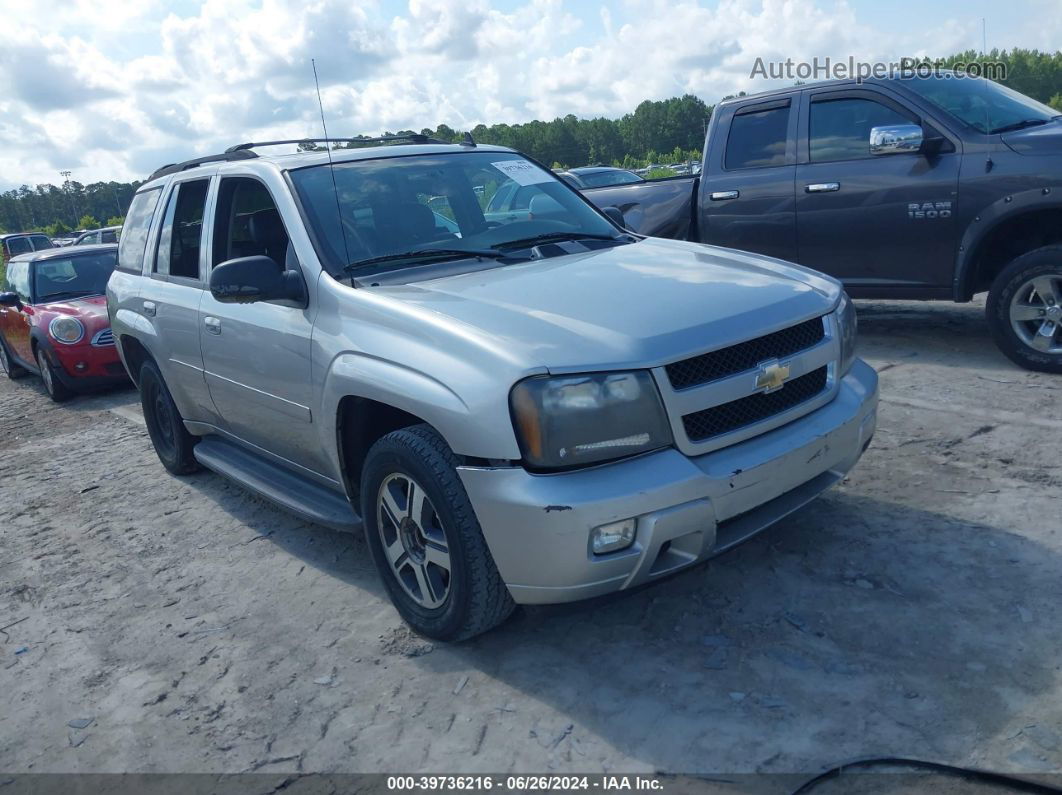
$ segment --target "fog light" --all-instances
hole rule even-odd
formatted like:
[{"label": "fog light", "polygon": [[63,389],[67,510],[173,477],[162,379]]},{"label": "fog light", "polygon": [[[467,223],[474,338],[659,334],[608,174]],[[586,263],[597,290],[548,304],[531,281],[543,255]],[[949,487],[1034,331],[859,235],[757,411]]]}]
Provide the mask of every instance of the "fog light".
[{"label": "fog light", "polygon": [[592,550],[594,554],[603,554],[624,549],[630,546],[635,539],[636,519],[630,518],[624,520],[599,526],[593,529],[591,536]]},{"label": "fog light", "polygon": [[80,372],[86,370],[88,366],[86,362],[80,361],[75,364],[75,369]]}]

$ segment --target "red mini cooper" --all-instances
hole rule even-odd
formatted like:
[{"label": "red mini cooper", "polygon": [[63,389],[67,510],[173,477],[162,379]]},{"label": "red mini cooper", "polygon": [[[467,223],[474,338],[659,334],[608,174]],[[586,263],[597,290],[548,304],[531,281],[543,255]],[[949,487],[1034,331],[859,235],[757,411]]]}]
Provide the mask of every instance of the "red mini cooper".
[{"label": "red mini cooper", "polygon": [[77,391],[127,381],[127,375],[117,353],[109,323],[104,295],[107,281],[116,264],[117,245],[95,245],[75,248],[58,248],[20,255],[8,261],[0,301],[0,366],[10,378],[18,378],[27,372],[39,373],[50,397],[57,402],[65,400]]}]

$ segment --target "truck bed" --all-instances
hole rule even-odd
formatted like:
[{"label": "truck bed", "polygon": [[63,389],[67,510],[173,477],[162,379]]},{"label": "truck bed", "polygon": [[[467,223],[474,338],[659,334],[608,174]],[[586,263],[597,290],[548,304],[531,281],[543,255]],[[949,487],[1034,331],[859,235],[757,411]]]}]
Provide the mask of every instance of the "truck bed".
[{"label": "truck bed", "polygon": [[642,235],[685,240],[695,239],[694,218],[694,200],[700,176],[679,176],[628,184],[586,189],[582,191],[587,198],[600,208],[615,206],[623,212],[627,228]]}]

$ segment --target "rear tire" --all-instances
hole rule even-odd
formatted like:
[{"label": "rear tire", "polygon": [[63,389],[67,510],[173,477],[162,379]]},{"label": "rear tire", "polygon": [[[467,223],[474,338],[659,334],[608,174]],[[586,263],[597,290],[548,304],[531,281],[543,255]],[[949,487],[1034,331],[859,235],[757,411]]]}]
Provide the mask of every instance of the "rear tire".
[{"label": "rear tire", "polygon": [[0,337],[0,368],[8,378],[14,380],[22,377],[26,375],[27,371],[19,365],[15,364],[8,351],[4,340]]},{"label": "rear tire", "polygon": [[189,433],[155,362],[148,361],[142,366],[139,379],[139,387],[143,412],[148,432],[158,457],[167,470],[176,475],[186,475],[198,471],[200,467],[194,456],[193,450],[198,438]]},{"label": "rear tire", "polygon": [[43,347],[37,347],[35,354],[45,391],[54,402],[61,403],[70,399],[74,393],[60,379],[56,372],[56,368],[49,361],[47,353]]},{"label": "rear tire", "polygon": [[1002,270],[993,283],[986,306],[986,314],[994,341],[1003,353],[1015,363],[1026,369],[1051,373],[1062,373],[1062,246],[1055,245],[1039,248],[1018,257]]},{"label": "rear tire", "polygon": [[456,472],[457,459],[441,436],[429,426],[422,424],[391,432],[372,445],[365,461],[361,482],[361,505],[367,543],[390,598],[404,620],[418,633],[442,641],[461,641],[487,631],[504,621],[516,607],[497,570],[468,497]]}]

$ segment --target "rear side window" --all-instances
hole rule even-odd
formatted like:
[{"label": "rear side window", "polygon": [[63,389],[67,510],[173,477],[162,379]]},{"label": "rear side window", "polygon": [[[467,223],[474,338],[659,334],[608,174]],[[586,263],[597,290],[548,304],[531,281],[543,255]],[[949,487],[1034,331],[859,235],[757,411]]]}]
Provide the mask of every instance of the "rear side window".
[{"label": "rear side window", "polygon": [[878,102],[863,98],[847,98],[813,102],[810,108],[809,131],[810,161],[817,162],[870,158],[869,138],[872,127],[905,124],[910,124],[911,120]]},{"label": "rear side window", "polygon": [[170,197],[160,233],[154,268],[155,272],[171,276],[198,280],[203,218],[209,180],[205,179],[179,183]]},{"label": "rear side window", "polygon": [[54,247],[51,241],[48,237],[41,235],[35,235],[32,239],[35,250],[46,250]]},{"label": "rear side window", "polygon": [[26,237],[10,238],[7,242],[8,251],[10,256],[16,256],[22,254],[31,252],[32,248],[29,238]]},{"label": "rear side window", "polygon": [[129,208],[123,228],[124,232],[121,239],[118,255],[118,270],[136,273],[141,273],[151,221],[161,193],[161,188],[154,188],[136,194]]},{"label": "rear side window", "polygon": [[790,107],[788,105],[759,111],[740,113],[734,116],[728,137],[725,155],[725,168],[728,170],[785,165],[785,159]]},{"label": "rear side window", "polygon": [[106,230],[101,233],[101,242],[105,244],[112,244],[118,242],[118,235],[116,230]]}]

